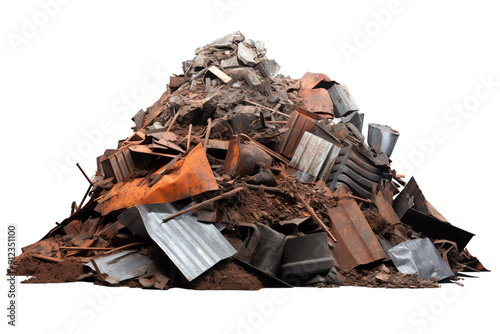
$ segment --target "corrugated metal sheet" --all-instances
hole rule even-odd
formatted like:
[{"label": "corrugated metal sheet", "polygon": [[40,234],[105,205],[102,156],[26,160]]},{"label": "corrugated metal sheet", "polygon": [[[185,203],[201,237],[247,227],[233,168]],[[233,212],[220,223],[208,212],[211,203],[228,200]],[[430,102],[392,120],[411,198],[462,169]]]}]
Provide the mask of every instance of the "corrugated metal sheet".
[{"label": "corrugated metal sheet", "polygon": [[332,191],[343,185],[350,191],[365,198],[371,198],[372,194],[372,187],[379,184],[384,170],[383,167],[377,166],[356,148],[351,146],[341,149],[339,155],[336,159],[332,170],[332,174],[327,178],[327,184]]},{"label": "corrugated metal sheet", "polygon": [[342,268],[348,271],[360,265],[372,263],[386,258],[386,255],[380,244],[358,205],[354,200],[349,200],[336,207],[330,208],[327,212],[332,224],[331,230],[337,241],[333,249],[334,257]]},{"label": "corrugated metal sheet", "polygon": [[171,203],[159,203],[161,204],[140,205],[127,210],[118,217],[119,221],[133,231],[143,237],[151,237],[160,247],[189,281],[194,279],[220,261],[233,255],[237,252],[222,235],[213,224],[200,223],[193,214],[189,212],[161,224],[164,218],[179,211]]},{"label": "corrugated metal sheet", "polygon": [[300,182],[313,182],[317,180],[326,180],[331,171],[334,162],[340,151],[340,148],[325,140],[308,132],[305,132],[295,152],[290,164],[288,173],[295,176]]},{"label": "corrugated metal sheet", "polygon": [[293,157],[295,151],[300,142],[304,133],[307,132],[313,133],[315,126],[313,120],[322,120],[323,118],[313,113],[301,108],[297,107],[291,114],[289,119],[285,127],[288,129],[281,137],[279,145],[279,153],[289,158]]},{"label": "corrugated metal sheet", "polygon": [[328,89],[331,99],[335,108],[334,112],[335,116],[339,118],[345,116],[351,112],[360,110],[358,106],[354,99],[345,85],[335,84]]},{"label": "corrugated metal sheet", "polygon": [[106,178],[114,176],[117,182],[120,182],[135,171],[135,165],[133,160],[129,148],[119,151],[109,157],[102,162],[105,173]]},{"label": "corrugated metal sheet", "polygon": [[[116,284],[121,281],[141,276],[147,273],[155,272],[155,266],[153,261],[146,256],[135,250],[128,250],[100,258],[94,259],[101,273],[109,275],[107,276],[106,281],[112,284]],[[85,265],[95,271],[94,265],[90,262]]]}]

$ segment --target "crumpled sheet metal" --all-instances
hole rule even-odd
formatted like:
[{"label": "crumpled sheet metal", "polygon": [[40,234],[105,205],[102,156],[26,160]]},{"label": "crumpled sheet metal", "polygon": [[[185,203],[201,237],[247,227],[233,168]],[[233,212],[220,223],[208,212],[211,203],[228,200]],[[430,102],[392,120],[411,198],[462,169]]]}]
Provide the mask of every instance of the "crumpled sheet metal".
[{"label": "crumpled sheet metal", "polygon": [[337,241],[333,248],[334,257],[343,269],[349,271],[360,265],[372,263],[386,258],[386,255],[358,205],[355,200],[348,200],[338,206],[328,209],[327,213],[331,221],[331,230]]},{"label": "crumpled sheet metal", "polygon": [[304,104],[304,108],[311,111],[325,114],[326,117],[333,118],[334,112],[334,105],[330,96],[328,89],[335,84],[335,81],[331,81],[325,74],[320,74],[308,72],[303,75],[300,81],[301,87],[298,92],[298,95],[302,100]]},{"label": "crumpled sheet metal", "polygon": [[[146,274],[155,272],[157,269],[153,261],[146,256],[135,250],[127,250],[115,254],[95,259],[94,260],[101,273],[106,274],[108,276],[105,280],[112,284],[116,284],[122,281],[133,278],[142,276]],[[90,262],[84,265],[95,271],[94,265]]]},{"label": "crumpled sheet metal", "polygon": [[193,213],[189,212],[162,223],[163,219],[179,211],[170,203],[158,203],[160,204],[139,205],[128,210],[118,216],[118,221],[143,238],[151,238],[167,255],[186,278],[190,282],[220,261],[234,255],[236,251],[213,224],[199,223]]},{"label": "crumpled sheet metal", "polygon": [[439,281],[454,276],[454,274],[442,258],[435,247],[429,239],[425,238],[426,239],[414,239],[403,242],[389,249],[387,253],[400,273],[407,274],[412,274],[417,273],[419,278],[426,279],[432,277]]},{"label": "crumpled sheet metal", "polygon": [[95,210],[105,215],[113,211],[132,207],[136,205],[169,202],[175,201],[199,194],[204,192],[218,189],[218,186],[201,143],[189,153],[185,159],[174,164],[170,169],[168,174],[164,175],[151,187],[148,186],[148,177],[138,178],[128,182],[120,182],[116,184],[104,195],[97,199],[98,204]]}]

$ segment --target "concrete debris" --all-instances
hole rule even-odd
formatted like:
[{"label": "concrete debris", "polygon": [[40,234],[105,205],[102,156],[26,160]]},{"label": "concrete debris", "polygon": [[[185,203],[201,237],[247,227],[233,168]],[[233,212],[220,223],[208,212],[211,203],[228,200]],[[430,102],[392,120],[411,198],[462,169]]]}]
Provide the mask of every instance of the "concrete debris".
[{"label": "concrete debris", "polygon": [[408,183],[391,166],[390,158],[400,133],[388,126],[370,123],[367,134],[363,134],[364,116],[346,86],[320,73],[306,73],[298,80],[279,74],[280,66],[269,54],[263,42],[246,38],[239,30],[196,49],[194,58],[182,63],[183,73],[172,75],[165,91],[154,104],[131,114],[134,132],[97,158],[96,173],[88,175],[78,166],[89,184],[82,200],[68,199],[72,213],[37,242],[24,248],[8,273],[31,277],[28,282],[88,281],[109,286],[126,286],[150,289],[168,289],[174,287],[193,289],[259,289],[267,287],[317,286],[421,287],[438,287],[441,282],[457,281],[464,271],[487,271],[480,261],[469,253],[466,247],[473,234],[452,225],[426,199],[413,178]]}]

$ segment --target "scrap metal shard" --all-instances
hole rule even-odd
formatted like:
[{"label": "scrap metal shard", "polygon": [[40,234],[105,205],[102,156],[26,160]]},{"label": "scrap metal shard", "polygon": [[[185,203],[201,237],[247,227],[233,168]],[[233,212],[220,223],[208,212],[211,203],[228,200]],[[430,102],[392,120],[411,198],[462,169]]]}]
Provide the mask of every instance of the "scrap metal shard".
[{"label": "scrap metal shard", "polygon": [[[116,284],[122,281],[141,276],[148,273],[154,273],[158,269],[155,267],[155,263],[146,256],[135,250],[128,250],[119,253],[95,259],[95,263],[97,264],[98,268],[103,274],[107,274],[108,276],[105,280],[112,284]],[[85,265],[95,271],[98,271],[91,262],[90,262]]]},{"label": "scrap metal shard", "polygon": [[315,125],[313,121],[316,120],[324,120],[321,116],[296,106],[284,128],[288,130],[282,135],[279,144],[279,153],[287,157],[292,158],[305,132],[315,133],[314,132]]},{"label": "scrap metal shard", "polygon": [[329,118],[333,118],[334,110],[334,106],[328,90],[332,86],[337,82],[331,80],[324,74],[320,74],[308,72],[300,79],[301,86],[298,92],[299,95],[302,99],[306,109],[314,112],[323,113]]},{"label": "scrap metal shard", "polygon": [[97,199],[98,204],[95,210],[104,215],[117,210],[129,208],[136,205],[169,202],[175,201],[199,194],[204,192],[218,189],[218,185],[213,174],[202,145],[198,144],[186,157],[184,161],[180,161],[176,163],[169,169],[170,173],[162,176],[153,186],[148,187],[148,177],[138,178],[128,182],[120,182],[116,184],[104,195]]},{"label": "scrap metal shard", "polygon": [[338,263],[344,270],[349,271],[360,265],[372,263],[386,258],[386,255],[375,235],[369,225],[357,203],[353,200],[349,200],[336,207],[330,208],[327,212],[332,224],[331,230],[337,241],[333,249],[334,256]]},{"label": "scrap metal shard", "polygon": [[294,175],[296,179],[302,182],[313,182],[317,180],[324,180],[328,177],[337,156],[340,150],[340,148],[323,139],[308,132],[305,132],[299,144],[296,149],[288,169],[288,174]]},{"label": "scrap metal shard", "polygon": [[160,247],[187,279],[191,281],[220,261],[233,255],[237,252],[222,235],[214,225],[198,222],[193,213],[188,212],[162,223],[163,219],[168,216],[180,212],[170,203],[155,204],[135,206],[118,216],[118,220],[129,229],[144,238],[150,237]]},{"label": "scrap metal shard", "polygon": [[435,247],[428,238],[408,240],[388,250],[388,254],[400,273],[409,274],[417,273],[420,278],[425,279],[432,277],[439,281],[455,275],[444,261]]}]

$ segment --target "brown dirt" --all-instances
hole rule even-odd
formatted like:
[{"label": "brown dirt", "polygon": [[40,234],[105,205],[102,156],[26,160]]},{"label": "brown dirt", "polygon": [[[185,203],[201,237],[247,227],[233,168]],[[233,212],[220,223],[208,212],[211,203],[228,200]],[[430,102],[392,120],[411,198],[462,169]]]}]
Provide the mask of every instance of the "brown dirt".
[{"label": "brown dirt", "polygon": [[435,288],[440,286],[434,279],[427,280],[418,278],[417,274],[403,274],[398,272],[393,268],[391,268],[391,272],[387,274],[381,271],[369,270],[359,270],[355,269],[348,273],[341,274],[344,281],[344,285],[349,286],[359,286],[377,288],[383,287],[386,288]]},{"label": "brown dirt", "polygon": [[395,227],[388,222],[387,223],[386,219],[376,212],[371,210],[363,210],[363,213],[374,233],[383,235],[390,231]]},{"label": "brown dirt", "polygon": [[255,274],[248,271],[230,259],[228,259],[220,262],[192,282],[181,285],[184,288],[199,290],[258,290],[265,287],[263,283]]},{"label": "brown dirt", "polygon": [[22,276],[33,276],[22,283],[55,283],[72,282],[77,281],[78,277],[84,273],[83,264],[74,260],[66,260],[60,263],[55,263],[40,261],[29,256],[24,258],[16,264],[15,268],[16,270],[16,274]]}]

